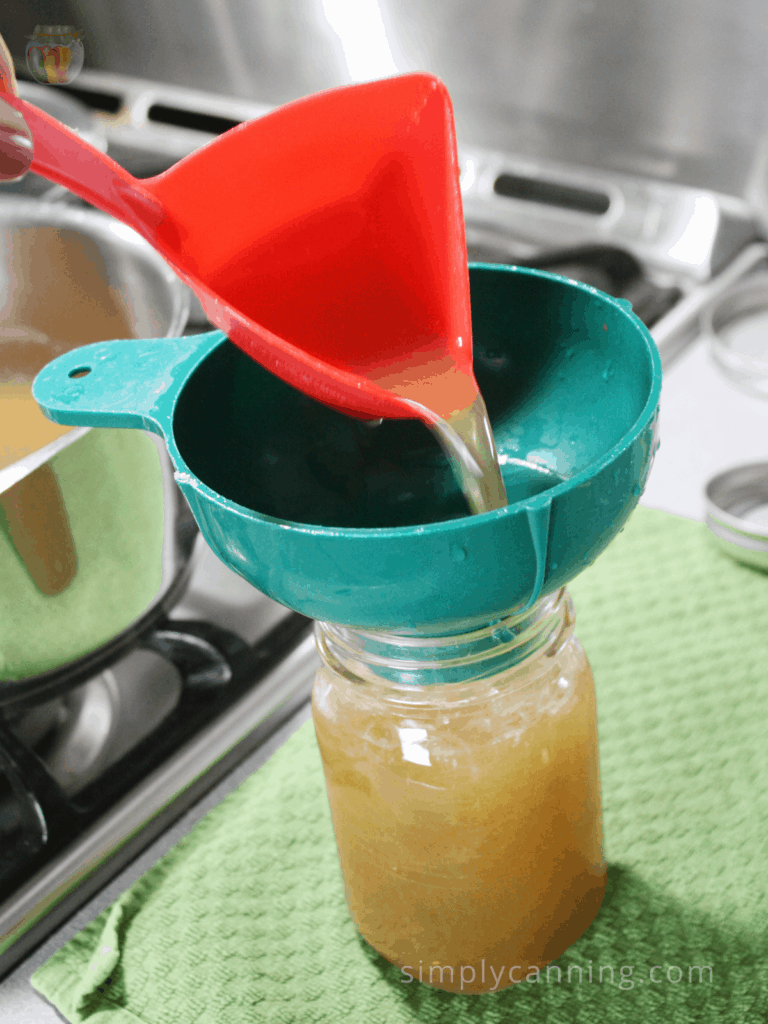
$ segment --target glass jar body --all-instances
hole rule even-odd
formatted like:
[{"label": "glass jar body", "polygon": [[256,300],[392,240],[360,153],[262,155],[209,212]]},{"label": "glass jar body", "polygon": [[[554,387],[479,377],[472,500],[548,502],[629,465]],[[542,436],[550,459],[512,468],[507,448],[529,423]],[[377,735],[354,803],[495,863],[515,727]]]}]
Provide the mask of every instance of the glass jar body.
[{"label": "glass jar body", "polygon": [[[534,651],[498,672],[500,658],[474,656],[483,674],[463,681],[414,685],[400,680],[418,676],[423,650],[414,658],[413,638],[408,638],[405,657],[391,659],[391,637],[383,665],[380,645],[350,630],[318,624],[317,637],[323,660],[313,690],[313,712],[350,913],[364,938],[409,978],[452,991],[477,992],[500,991],[559,956],[584,931],[598,911],[605,889],[594,688],[587,657],[572,633],[573,619],[569,597],[563,592],[544,600],[547,621]],[[427,652],[432,664],[454,674],[468,646],[454,638],[429,639]],[[506,628],[490,627],[507,647],[520,637]]]}]

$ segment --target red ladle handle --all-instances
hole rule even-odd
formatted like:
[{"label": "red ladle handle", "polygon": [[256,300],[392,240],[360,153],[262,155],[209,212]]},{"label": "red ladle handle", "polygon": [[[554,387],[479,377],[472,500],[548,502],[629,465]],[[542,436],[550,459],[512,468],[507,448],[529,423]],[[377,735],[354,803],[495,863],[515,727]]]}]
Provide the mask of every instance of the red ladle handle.
[{"label": "red ladle handle", "polygon": [[36,107],[11,94],[5,94],[3,99],[22,113],[34,137],[34,156],[30,169],[63,186],[93,205],[125,222],[152,243],[156,235],[156,229],[165,214],[161,203],[143,188],[139,182],[107,155],[97,150],[76,134]]}]

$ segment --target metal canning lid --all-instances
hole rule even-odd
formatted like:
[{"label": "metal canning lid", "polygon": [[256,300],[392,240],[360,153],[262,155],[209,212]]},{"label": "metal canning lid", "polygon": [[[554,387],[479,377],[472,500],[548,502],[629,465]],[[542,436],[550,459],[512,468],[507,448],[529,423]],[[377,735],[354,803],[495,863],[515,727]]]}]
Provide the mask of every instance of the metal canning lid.
[{"label": "metal canning lid", "polygon": [[763,271],[752,275],[729,290],[716,301],[703,310],[701,316],[701,328],[708,341],[710,354],[720,373],[732,384],[746,394],[768,400],[768,272]]},{"label": "metal canning lid", "polygon": [[721,548],[733,558],[761,569],[768,570],[768,463],[757,463],[732,468],[712,478],[705,487],[705,521]]}]

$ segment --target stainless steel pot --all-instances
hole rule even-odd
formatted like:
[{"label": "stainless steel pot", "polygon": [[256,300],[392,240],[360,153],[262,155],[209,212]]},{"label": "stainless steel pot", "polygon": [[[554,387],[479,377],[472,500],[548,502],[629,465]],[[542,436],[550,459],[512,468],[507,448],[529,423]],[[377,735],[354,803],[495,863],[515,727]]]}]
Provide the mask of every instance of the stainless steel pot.
[{"label": "stainless steel pot", "polygon": [[159,337],[181,335],[188,317],[188,292],[161,258],[138,234],[97,211],[16,198],[0,200],[0,705],[41,697],[86,677],[117,654],[176,600],[188,577],[196,528],[176,484],[165,448],[149,433],[81,429],[65,432],[44,420],[31,398],[29,386],[36,371],[57,353],[86,342],[116,337]]}]

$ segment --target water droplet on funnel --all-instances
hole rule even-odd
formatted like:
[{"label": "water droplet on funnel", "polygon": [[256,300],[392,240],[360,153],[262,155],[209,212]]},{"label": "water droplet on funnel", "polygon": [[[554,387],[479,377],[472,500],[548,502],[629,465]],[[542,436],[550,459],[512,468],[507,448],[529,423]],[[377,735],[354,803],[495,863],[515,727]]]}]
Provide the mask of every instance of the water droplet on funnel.
[{"label": "water droplet on funnel", "polygon": [[467,550],[463,547],[459,545],[452,545],[450,551],[452,559],[457,563],[465,560],[467,556]]}]

